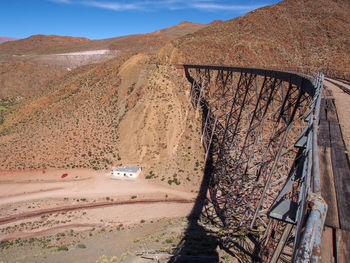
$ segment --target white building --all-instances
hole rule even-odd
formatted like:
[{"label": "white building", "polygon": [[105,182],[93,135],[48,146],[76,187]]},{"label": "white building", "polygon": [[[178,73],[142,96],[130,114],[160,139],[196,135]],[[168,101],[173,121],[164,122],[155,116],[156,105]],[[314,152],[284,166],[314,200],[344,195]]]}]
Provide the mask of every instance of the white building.
[{"label": "white building", "polygon": [[126,166],[124,167],[119,167],[112,170],[111,175],[111,179],[132,179],[136,180],[139,175],[141,172],[141,167],[131,166]]}]

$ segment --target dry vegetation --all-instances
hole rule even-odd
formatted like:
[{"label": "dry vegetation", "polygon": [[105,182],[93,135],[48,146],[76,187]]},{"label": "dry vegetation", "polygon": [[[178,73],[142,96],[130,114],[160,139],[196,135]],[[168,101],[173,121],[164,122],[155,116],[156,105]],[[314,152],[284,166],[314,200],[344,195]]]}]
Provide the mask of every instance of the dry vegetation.
[{"label": "dry vegetation", "polygon": [[68,71],[64,69],[57,66],[47,66],[35,64],[35,63],[19,61],[10,61],[8,62],[0,62],[0,99],[6,99],[18,97],[23,98],[27,98],[36,95],[40,94],[45,91],[49,89],[52,84],[51,82],[56,80],[60,78]]},{"label": "dry vegetation", "polygon": [[89,39],[82,37],[61,36],[49,35],[34,35],[28,38],[9,42],[2,43],[0,49],[0,54],[17,54],[15,55],[24,54],[44,54],[48,52],[48,50],[55,48],[74,44],[75,43],[87,42]]},{"label": "dry vegetation", "polygon": [[68,37],[49,35],[36,35],[25,39],[21,39],[10,43],[8,42],[0,45],[0,56],[6,56],[9,54],[22,55],[34,55],[62,53],[101,49],[117,50],[124,53],[133,52],[137,52],[156,53],[163,45],[169,41],[194,32],[207,26],[208,25],[189,22],[182,22],[180,24],[167,28],[150,33],[131,35],[98,40],[90,40],[86,38],[76,37]]},{"label": "dry vegetation", "polygon": [[[2,63],[3,74],[0,78],[3,84],[3,96],[7,100],[2,102],[0,133],[0,170],[20,170],[44,168],[78,168],[107,169],[117,165],[135,164],[144,166],[147,179],[169,185],[194,189],[191,185],[199,182],[204,163],[200,141],[200,122],[195,117],[185,93],[185,89],[177,70],[171,67],[159,65],[156,58],[152,55],[141,54],[135,55],[139,52],[154,53],[167,41],[195,31],[207,25],[184,22],[178,25],[148,34],[142,34],[103,40],[89,41],[82,38],[71,38],[51,36],[36,36],[13,42],[13,45],[1,45],[0,50],[4,50],[3,61],[10,53],[26,54],[25,56],[11,57],[11,61]],[[38,54],[98,49],[102,48],[122,50],[122,54],[116,58],[103,62],[80,67],[70,72],[62,69],[40,65],[36,62]],[[15,96],[20,96],[27,98],[19,103]],[[28,46],[34,46],[29,51]]]},{"label": "dry vegetation", "polygon": [[[100,40],[51,36],[34,36],[27,39],[0,44],[0,170],[20,170],[43,171],[42,178],[47,178],[46,168],[59,168],[61,172],[67,169],[88,168],[99,170],[121,165],[139,165],[144,168],[143,173],[146,183],[156,183],[175,188],[161,194],[163,198],[170,198],[170,191],[196,192],[201,181],[204,165],[204,155],[200,140],[201,132],[201,121],[188,100],[188,83],[171,63],[209,64],[279,68],[328,69],[350,72],[349,12],[350,6],[347,1],[286,0],[276,5],[258,9],[244,16],[224,22],[213,22],[209,26],[186,22],[173,27],[150,33]],[[104,247],[95,248],[98,239],[107,240],[107,232],[122,233],[116,237],[123,241],[130,228],[116,222],[104,221],[107,216],[103,213],[95,213],[80,211],[47,214],[43,216],[10,223],[0,229],[0,234],[14,236],[7,242],[2,242],[0,248],[9,255],[15,255],[18,248],[29,249],[22,254],[33,255],[32,248],[41,254],[34,257],[53,255],[63,262],[67,259],[64,254],[82,255],[73,251],[88,247],[93,261]],[[39,64],[35,58],[48,54],[100,49],[119,50],[120,56],[103,62],[82,66],[69,71],[63,68]],[[140,238],[140,228],[132,238],[133,257],[141,243],[153,244],[160,251],[171,252],[170,248],[180,240],[184,225],[182,218],[175,233],[153,232],[152,220],[146,234]],[[18,214],[18,210],[29,211],[42,208],[46,203],[46,199],[12,204],[1,207],[1,213],[8,215]],[[52,206],[101,201],[83,196],[48,200]],[[85,234],[65,230],[87,217],[103,221],[93,222],[99,227],[84,225]],[[31,237],[20,239],[14,235],[22,231],[29,232],[39,230],[47,230],[47,237]],[[98,258],[98,262],[114,262],[113,255],[105,255]],[[118,252],[119,260],[129,252],[126,247]],[[134,193],[127,196],[129,200],[139,199],[140,195]],[[113,202],[115,196],[103,196],[103,201]],[[115,239],[112,240],[110,251],[115,251]],[[225,254],[221,261],[231,261],[230,257]],[[86,235],[97,236],[95,240],[88,239]],[[17,260],[26,262],[26,257]],[[142,218],[140,225],[146,223]]]},{"label": "dry vegetation", "polygon": [[236,66],[272,68],[288,68],[293,69],[297,68],[316,70],[350,72],[350,37],[349,32],[350,16],[350,6],[349,1],[329,1],[323,0],[319,1],[307,0],[286,0],[275,5],[264,7],[253,11],[244,16],[232,19],[221,23],[215,24],[172,42],[164,47],[160,53],[163,60],[172,63],[203,64],[229,65]]},{"label": "dry vegetation", "polygon": [[[3,96],[8,99],[1,102],[0,149],[0,169],[9,170],[13,169],[62,168],[77,168],[108,169],[114,165],[136,164],[145,167],[147,179],[166,184],[183,186],[198,183],[203,167],[203,154],[200,144],[200,123],[187,99],[185,82],[180,81],[181,77],[174,68],[161,62],[182,62],[198,64],[220,64],[244,66],[288,68],[293,66],[318,68],[330,66],[334,69],[349,70],[349,38],[346,30],[350,23],[348,15],[349,6],[348,2],[298,0],[294,1],[287,0],[276,5],[261,8],[241,17],[224,22],[218,21],[208,26],[186,22],[172,27],[151,33],[92,41],[86,39],[49,36],[37,36],[0,45],[0,50],[9,47],[17,52],[28,52],[27,45],[36,39],[45,39],[32,46],[38,49],[37,53],[51,53],[105,48],[123,50],[122,55],[107,61],[80,67],[70,72],[65,72],[31,63],[29,59],[24,62],[9,62],[1,64],[2,74],[0,78]],[[196,33],[187,35],[164,46],[156,56],[149,54],[158,50],[165,42],[199,29]],[[18,103],[15,96],[26,96],[31,97]]]},{"label": "dry vegetation", "polygon": [[63,77],[54,90],[16,106],[13,110],[6,114],[3,123],[0,127],[1,136],[0,163],[2,169],[74,168],[108,169],[113,165],[137,164],[146,167],[147,178],[172,185],[191,185],[200,181],[201,170],[204,166],[202,150],[200,144],[200,121],[196,119],[186,96],[184,86],[177,80],[181,79],[176,69],[166,66],[157,65],[152,57],[145,55],[124,55],[115,59],[92,66],[78,69]]}]

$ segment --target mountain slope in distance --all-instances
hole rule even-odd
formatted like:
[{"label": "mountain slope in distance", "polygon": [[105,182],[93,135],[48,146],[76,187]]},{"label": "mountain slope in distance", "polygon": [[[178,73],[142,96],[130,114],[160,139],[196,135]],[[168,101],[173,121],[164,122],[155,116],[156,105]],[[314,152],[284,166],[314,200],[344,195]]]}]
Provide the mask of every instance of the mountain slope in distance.
[{"label": "mountain slope in distance", "polygon": [[308,0],[286,0],[276,4],[255,10],[243,16],[220,23],[213,24],[192,34],[178,39],[164,47],[159,54],[162,60],[177,64],[206,64],[269,68],[286,69],[301,68],[305,70],[321,70],[326,73],[328,70],[350,72],[350,5],[349,1],[322,0],[318,1]]},{"label": "mountain slope in distance", "polygon": [[5,42],[18,40],[18,38],[8,37],[0,37],[0,44],[1,44]]},{"label": "mountain slope in distance", "polygon": [[44,53],[53,48],[58,47],[89,41],[89,39],[82,37],[61,36],[51,35],[34,35],[27,38],[9,42],[6,42],[0,45],[0,54],[37,54]]},{"label": "mountain slope in distance", "polygon": [[182,22],[176,25],[150,33],[138,34],[104,39],[96,40],[91,40],[81,37],[75,37],[39,35],[32,36],[28,38],[0,45],[0,54],[15,54],[19,55],[22,54],[29,55],[52,54],[66,53],[75,52],[106,49],[107,50],[117,50],[124,53],[131,52],[138,52],[155,53],[167,42],[190,33],[192,33],[207,26],[208,25],[189,22]]}]

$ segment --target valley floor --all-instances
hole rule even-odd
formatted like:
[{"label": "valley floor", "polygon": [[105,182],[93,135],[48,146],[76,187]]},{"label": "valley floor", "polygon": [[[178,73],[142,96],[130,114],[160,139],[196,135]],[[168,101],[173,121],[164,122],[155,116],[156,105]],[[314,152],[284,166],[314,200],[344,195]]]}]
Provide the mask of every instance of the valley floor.
[{"label": "valley floor", "polygon": [[[85,169],[63,170],[53,169],[24,172],[0,172],[0,262],[29,262],[28,257],[37,262],[63,262],[49,259],[51,255],[68,251],[61,259],[65,262],[77,262],[73,257],[79,252],[89,251],[89,260],[83,262],[95,262],[108,250],[111,256],[120,257],[130,246],[126,244],[134,244],[134,239],[144,237],[144,230],[149,234],[153,233],[152,228],[160,230],[167,220],[175,220],[187,216],[191,211],[196,194],[177,190],[151,183],[142,176],[136,181],[111,180],[107,171],[96,171]],[[122,241],[124,250],[116,249],[109,250],[107,243],[112,242],[108,237],[102,239],[103,235],[117,230],[118,234],[109,234],[113,241],[114,246]],[[67,253],[74,256],[70,259],[65,257]],[[62,173],[68,173],[67,177],[61,178]],[[88,246],[89,250],[79,249]],[[157,246],[157,241],[151,243]],[[86,239],[82,245],[82,239]]]}]

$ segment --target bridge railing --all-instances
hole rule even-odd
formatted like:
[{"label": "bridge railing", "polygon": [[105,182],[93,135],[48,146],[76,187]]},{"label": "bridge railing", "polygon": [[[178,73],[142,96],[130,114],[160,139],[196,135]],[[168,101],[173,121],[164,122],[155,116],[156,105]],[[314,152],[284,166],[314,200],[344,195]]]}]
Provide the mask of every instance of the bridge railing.
[{"label": "bridge railing", "polygon": [[306,179],[304,188],[306,189],[307,195],[306,201],[310,207],[310,211],[306,219],[305,226],[305,230],[301,234],[301,227],[303,226],[303,222],[299,222],[299,235],[303,234],[300,242],[296,248],[294,256],[295,258],[295,262],[318,262],[320,258],[321,254],[320,250],[322,233],[327,211],[327,205],[321,195],[320,172],[319,167],[318,150],[317,139],[321,98],[322,96],[323,84],[324,76],[321,74],[317,74],[313,80],[313,84],[315,87],[316,93],[311,108],[311,113],[308,126],[307,143],[308,158]]},{"label": "bridge railing", "polygon": [[264,234],[259,237],[261,262],[276,262],[283,256],[288,255],[293,262],[315,262],[319,259],[320,243],[327,207],[320,193],[320,177],[317,148],[317,136],[321,96],[324,76],[320,73],[313,77],[296,73],[262,69],[190,65],[183,65],[184,74],[191,84],[190,96],[192,104],[196,109],[204,111],[202,140],[207,158],[210,152],[213,156],[214,170],[209,188],[210,198],[208,202],[211,206],[210,210],[217,215],[212,217],[212,221],[234,231],[250,233],[264,227]]}]

